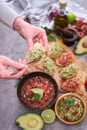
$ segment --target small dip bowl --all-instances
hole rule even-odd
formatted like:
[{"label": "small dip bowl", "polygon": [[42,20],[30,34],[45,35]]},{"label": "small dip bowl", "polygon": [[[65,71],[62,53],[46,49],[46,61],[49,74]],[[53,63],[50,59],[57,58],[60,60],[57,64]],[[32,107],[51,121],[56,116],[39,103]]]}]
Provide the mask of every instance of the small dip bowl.
[{"label": "small dip bowl", "polygon": [[55,111],[56,115],[60,121],[64,122],[63,123],[71,125],[79,123],[83,120],[86,114],[86,107],[85,103],[82,98],[78,95],[73,93],[66,93],[68,94],[64,94],[58,98],[55,104]]},{"label": "small dip bowl", "polygon": [[78,36],[78,32],[74,29],[68,28],[69,29],[65,29],[72,32],[73,36],[74,37],[69,38],[69,37],[62,36],[62,37],[64,44],[68,45],[66,46],[70,46],[74,45],[74,44],[77,40]]},{"label": "small dip bowl", "polygon": [[36,71],[37,72],[32,72],[24,76],[20,81],[18,85],[17,91],[17,95],[20,102],[26,106],[31,109],[37,110],[41,110],[51,107],[55,102],[57,98],[58,94],[58,86],[55,80],[49,75],[47,73]]}]

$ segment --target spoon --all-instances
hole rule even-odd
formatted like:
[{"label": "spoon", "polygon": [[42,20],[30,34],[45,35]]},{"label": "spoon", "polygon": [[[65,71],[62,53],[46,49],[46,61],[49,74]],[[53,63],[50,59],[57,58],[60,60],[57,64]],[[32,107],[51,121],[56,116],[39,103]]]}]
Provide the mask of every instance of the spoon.
[{"label": "spoon", "polygon": [[67,29],[65,30],[58,26],[56,26],[56,31],[60,31],[64,37],[71,38],[73,37],[73,33]]}]

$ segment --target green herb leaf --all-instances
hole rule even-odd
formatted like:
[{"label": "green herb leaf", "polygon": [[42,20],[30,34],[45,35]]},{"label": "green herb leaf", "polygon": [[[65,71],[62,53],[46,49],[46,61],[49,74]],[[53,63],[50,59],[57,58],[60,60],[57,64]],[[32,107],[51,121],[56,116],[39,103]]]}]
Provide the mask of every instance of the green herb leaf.
[{"label": "green herb leaf", "polygon": [[31,93],[30,98],[35,99],[33,100],[37,102],[40,101],[40,94],[36,93]]},{"label": "green herb leaf", "polygon": [[48,36],[48,41],[52,42],[55,41],[56,41],[54,36]]},{"label": "green herb leaf", "polygon": [[70,106],[74,106],[75,99],[71,99],[73,100],[66,100],[66,104],[67,102]]},{"label": "green herb leaf", "polygon": [[45,30],[47,35],[50,35],[51,34],[51,30],[46,27],[44,27]]}]

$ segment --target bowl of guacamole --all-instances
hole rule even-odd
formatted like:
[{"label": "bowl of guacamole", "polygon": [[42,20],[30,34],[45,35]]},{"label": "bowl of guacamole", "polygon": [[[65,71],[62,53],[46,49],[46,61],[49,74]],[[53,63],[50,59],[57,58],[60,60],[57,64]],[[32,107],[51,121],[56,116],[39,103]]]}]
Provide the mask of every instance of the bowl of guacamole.
[{"label": "bowl of guacamole", "polygon": [[57,118],[61,121],[66,124],[70,124],[71,125],[79,123],[85,118],[86,112],[86,108],[85,101],[78,95],[74,93],[66,93],[68,94],[64,94],[58,98],[55,104],[55,111]]}]

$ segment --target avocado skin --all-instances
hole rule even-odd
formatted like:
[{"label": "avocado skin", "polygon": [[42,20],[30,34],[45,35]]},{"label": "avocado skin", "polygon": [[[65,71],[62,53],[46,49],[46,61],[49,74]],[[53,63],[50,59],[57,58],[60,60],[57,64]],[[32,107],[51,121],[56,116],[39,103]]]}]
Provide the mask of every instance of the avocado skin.
[{"label": "avocado skin", "polygon": [[87,40],[87,36],[83,36],[85,37],[82,37],[78,43],[76,45],[74,50],[74,54],[79,55],[86,54],[87,52],[87,48],[84,48],[82,45],[85,40]]},{"label": "avocado skin", "polygon": [[[36,114],[36,113],[25,113],[25,114],[22,114],[18,116],[18,117],[15,119],[15,123],[18,127],[20,127],[21,129],[23,129],[23,130],[41,130],[44,127],[44,123],[40,115]],[[29,118],[36,118],[37,122],[39,122],[38,126],[36,128],[35,127],[34,128],[29,127],[28,125],[26,125]],[[29,116],[29,118],[26,117]],[[24,122],[26,122],[26,124]],[[23,123],[25,124],[23,125]],[[23,121],[23,122],[22,122]]]}]

